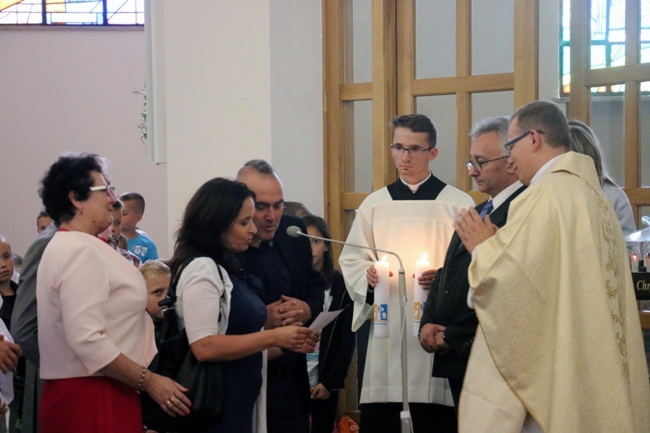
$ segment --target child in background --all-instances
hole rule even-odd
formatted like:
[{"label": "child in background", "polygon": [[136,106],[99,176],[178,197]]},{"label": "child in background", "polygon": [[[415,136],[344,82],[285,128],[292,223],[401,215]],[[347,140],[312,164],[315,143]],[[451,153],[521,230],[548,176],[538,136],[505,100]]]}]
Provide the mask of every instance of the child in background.
[{"label": "child in background", "polygon": [[128,244],[127,240],[122,233],[122,217],[123,203],[118,200],[112,205],[112,211],[113,223],[103,232],[99,236],[106,241],[109,245],[115,249],[125,258],[139,268],[141,263],[140,258],[128,250]]},{"label": "child in background", "polygon": [[37,233],[39,234],[43,232],[52,222],[52,220],[49,216],[47,212],[45,210],[41,210],[37,216],[36,222],[37,228]]},{"label": "child in background", "polygon": [[157,247],[151,238],[143,231],[138,228],[137,224],[142,220],[145,208],[145,201],[142,195],[136,192],[128,192],[120,195],[119,199],[123,202],[122,215],[122,227],[123,233],[128,241],[128,250],[139,257],[143,263],[149,260],[158,259]]},{"label": "child in background", "polygon": [[[14,344],[9,331],[18,285],[11,278],[14,272],[14,261],[11,246],[5,237],[0,236],[0,334],[3,340],[9,343],[6,348],[12,351],[18,358],[18,363],[15,369],[10,367],[7,373],[0,373],[0,433],[7,432],[10,422],[13,427],[20,425],[20,413],[19,409],[22,405],[22,398],[24,386],[25,366],[25,359],[21,356],[19,346]],[[10,415],[6,412],[10,408]]]},{"label": "child in background", "polygon": [[[352,301],[346,289],[342,274],[334,268],[330,241],[311,239],[313,265],[321,273],[326,282],[323,311],[345,310],[335,320],[323,329],[319,345],[314,353],[307,354],[307,361],[311,390],[311,433],[332,433],[336,416],[340,389],[344,388],[344,384],[355,347],[355,334],[351,331],[352,319]],[[330,239],[329,229],[322,217],[311,215],[302,218],[309,235]]]},{"label": "child in background", "polygon": [[158,336],[159,326],[163,318],[163,307],[158,306],[158,302],[166,298],[170,284],[171,274],[169,267],[160,260],[149,260],[140,267],[140,271],[145,279],[148,293],[148,298],[146,310],[151,317],[155,325],[156,343],[158,343]]}]

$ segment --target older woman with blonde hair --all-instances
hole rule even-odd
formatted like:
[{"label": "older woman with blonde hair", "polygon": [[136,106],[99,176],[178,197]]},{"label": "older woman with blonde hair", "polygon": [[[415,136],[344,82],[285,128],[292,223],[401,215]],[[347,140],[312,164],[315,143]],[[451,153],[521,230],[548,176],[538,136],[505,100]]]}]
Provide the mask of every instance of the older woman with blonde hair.
[{"label": "older woman with blonde hair", "polygon": [[142,433],[142,416],[138,391],[147,392],[169,415],[183,415],[189,413],[190,402],[184,394],[185,388],[168,378],[149,372],[146,367],[155,353],[153,325],[146,312],[147,294],[144,280],[137,269],[97,236],[112,223],[112,206],[116,199],[103,159],[97,155],[84,153],[62,155],[46,172],[39,192],[46,210],[59,229],[44,251],[37,273],[37,303],[39,332],[40,372],[44,385],[39,412],[40,433],[87,432]]}]

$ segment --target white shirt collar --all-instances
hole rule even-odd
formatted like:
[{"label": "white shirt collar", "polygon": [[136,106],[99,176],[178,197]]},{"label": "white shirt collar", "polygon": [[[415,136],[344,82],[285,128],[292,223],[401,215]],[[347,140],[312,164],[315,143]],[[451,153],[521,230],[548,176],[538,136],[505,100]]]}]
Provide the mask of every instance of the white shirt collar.
[{"label": "white shirt collar", "polygon": [[500,192],[494,197],[491,198],[495,210],[509,198],[511,194],[524,185],[518,180]]},{"label": "white shirt collar", "polygon": [[426,182],[432,175],[432,174],[430,171],[428,176],[423,180],[420,182],[416,184],[410,184],[400,177],[400,180],[414,193],[418,190],[419,186]]}]

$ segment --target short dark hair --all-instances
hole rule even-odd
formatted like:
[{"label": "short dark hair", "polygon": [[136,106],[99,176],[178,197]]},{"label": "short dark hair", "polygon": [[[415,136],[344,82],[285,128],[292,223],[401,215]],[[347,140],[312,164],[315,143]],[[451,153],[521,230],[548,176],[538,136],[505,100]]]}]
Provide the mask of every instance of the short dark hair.
[{"label": "short dark hair", "polygon": [[[325,287],[329,287],[331,286],[336,272],[334,268],[332,253],[331,242],[329,241],[324,241],[329,251],[325,251],[323,257],[323,268],[321,273],[326,283]],[[307,228],[312,227],[319,231],[321,233],[321,237],[329,239],[331,238],[330,231],[326,222],[322,217],[314,215],[309,215],[302,218],[302,220]]]},{"label": "short dark hair", "polygon": [[516,127],[522,131],[537,129],[544,132],[545,140],[553,148],[562,147],[568,150],[570,149],[570,133],[568,123],[565,115],[556,103],[548,101],[537,100],[528,104],[516,111],[511,118],[511,122],[516,121]]},{"label": "short dark hair", "polygon": [[293,215],[302,218],[306,216],[312,215],[312,213],[303,203],[294,201],[284,201],[284,209],[283,214],[288,215]]},{"label": "short dark hair", "polygon": [[176,273],[182,264],[190,258],[206,256],[223,266],[230,273],[239,273],[239,267],[236,263],[233,252],[229,251],[223,241],[223,237],[237,217],[245,201],[248,197],[255,199],[254,193],[243,183],[225,178],[214,178],[204,183],[195,193],[187,204],[181,224],[177,234],[174,253],[169,263],[172,273]]},{"label": "short dark hair", "polygon": [[124,208],[124,204],[120,199],[116,199],[112,206],[112,209],[115,210],[121,210]]},{"label": "short dark hair", "polygon": [[407,128],[413,132],[418,133],[428,133],[428,139],[429,147],[436,147],[437,141],[437,130],[433,121],[427,116],[420,114],[406,114],[393,118],[390,123],[393,135],[394,135],[395,129],[399,127],[403,128]]},{"label": "short dark hair", "polygon": [[45,210],[57,225],[70,221],[77,211],[69,197],[69,192],[73,193],[76,200],[83,201],[87,200],[91,193],[90,187],[94,186],[94,182],[91,172],[97,172],[104,175],[106,166],[104,159],[96,154],[80,153],[66,153],[59,157],[50,167],[43,176],[39,190],[39,195],[42,200]]},{"label": "short dark hair", "polygon": [[145,210],[145,202],[144,198],[140,193],[134,192],[128,192],[120,194],[119,198],[122,202],[129,201],[135,201],[135,211],[139,213],[143,214]]},{"label": "short dark hair", "polygon": [[37,218],[37,220],[43,217],[45,217],[50,218],[49,214],[44,210],[42,210],[38,213]]}]

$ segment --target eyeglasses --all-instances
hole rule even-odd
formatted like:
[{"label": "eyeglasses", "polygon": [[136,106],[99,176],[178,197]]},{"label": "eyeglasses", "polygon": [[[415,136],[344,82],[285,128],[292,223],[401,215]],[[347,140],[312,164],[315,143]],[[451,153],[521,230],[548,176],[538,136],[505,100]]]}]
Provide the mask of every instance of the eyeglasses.
[{"label": "eyeglasses", "polygon": [[112,195],[115,196],[115,186],[113,185],[101,185],[97,186],[93,186],[88,189],[93,192],[96,191],[105,191],[108,196]]},{"label": "eyeglasses", "polygon": [[511,140],[504,144],[504,147],[508,153],[510,153],[515,144],[519,141],[524,138],[528,135],[533,131],[535,131],[539,134],[544,134],[545,132],[541,130],[537,129],[532,129],[527,131],[521,135]]},{"label": "eyeglasses", "polygon": [[414,156],[415,155],[419,154],[419,152],[423,153],[427,152],[433,148],[433,147],[422,148],[418,146],[414,147],[409,147],[411,148],[400,146],[402,145],[391,145],[390,147],[392,151],[399,154],[404,154],[402,153],[407,152],[410,156],[413,151]]},{"label": "eyeglasses", "polygon": [[482,171],[483,164],[484,165],[490,162],[501,160],[505,159],[510,157],[507,155],[505,156],[494,159],[482,161],[477,161],[471,160],[466,163],[466,166],[469,171],[473,168],[478,172]]}]

